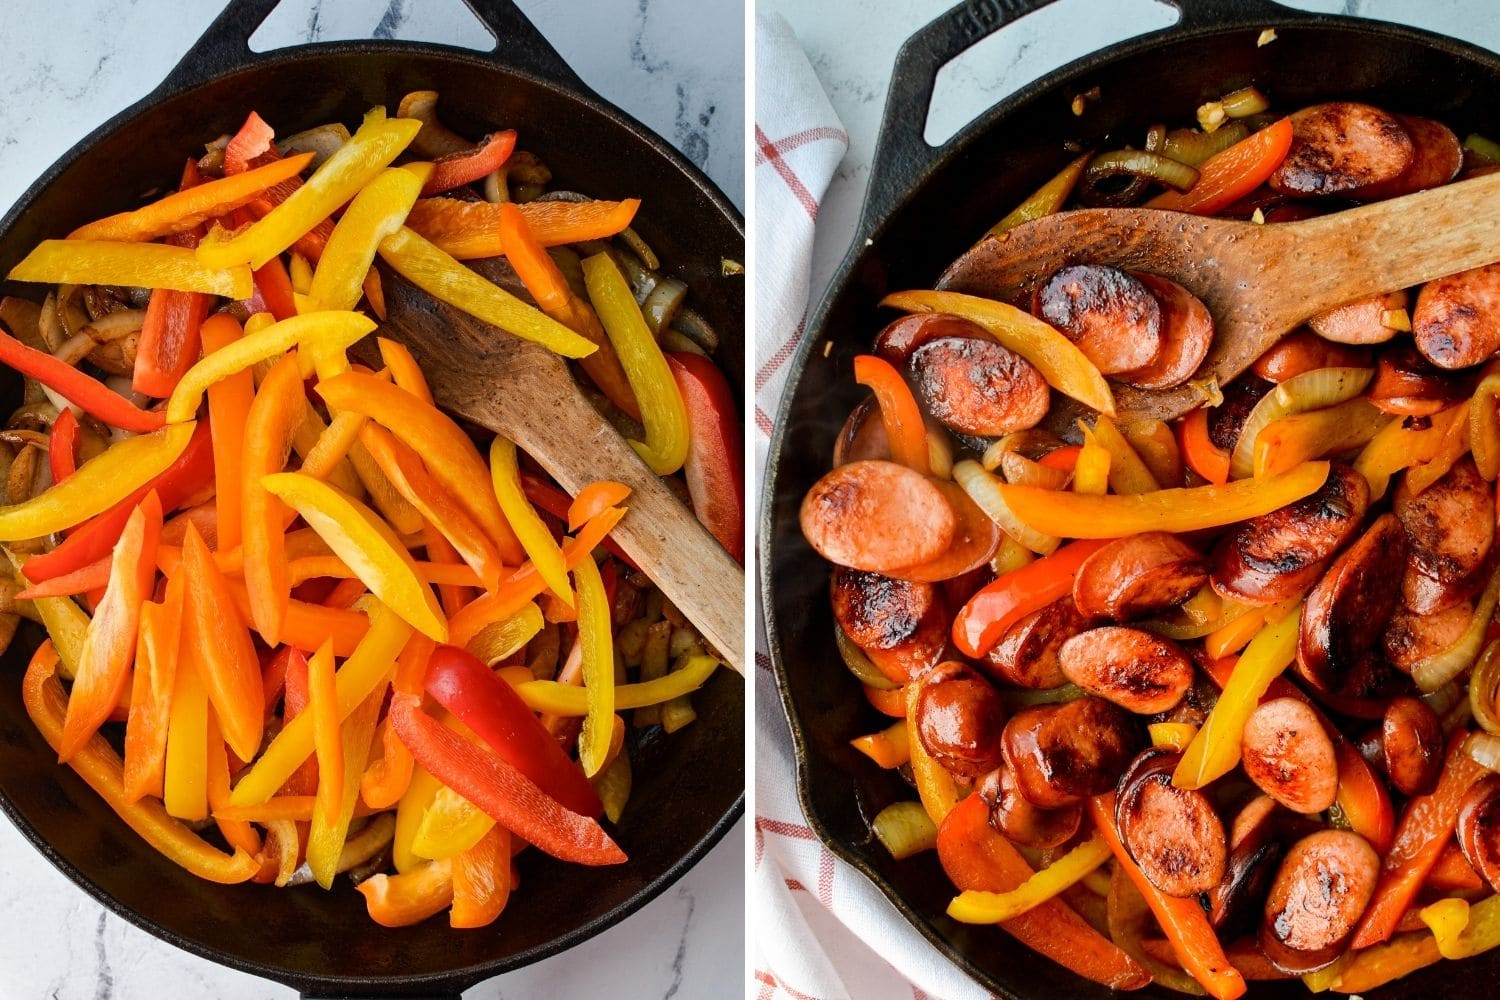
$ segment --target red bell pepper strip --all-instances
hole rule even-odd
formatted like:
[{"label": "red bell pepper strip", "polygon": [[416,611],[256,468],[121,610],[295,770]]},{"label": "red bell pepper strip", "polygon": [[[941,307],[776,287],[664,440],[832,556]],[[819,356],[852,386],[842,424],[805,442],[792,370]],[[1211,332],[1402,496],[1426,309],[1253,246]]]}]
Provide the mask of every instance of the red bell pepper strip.
[{"label": "red bell pepper strip", "polygon": [[223,165],[225,174],[230,175],[241,173],[249,169],[255,159],[270,151],[275,134],[271,126],[256,112],[252,110],[241,128],[229,141],[224,150]]},{"label": "red bell pepper strip", "polygon": [[1076,466],[1077,460],[1082,450],[1081,446],[1075,445],[1068,445],[1054,450],[1042,456],[1038,461],[1039,465],[1067,472],[1072,472]]},{"label": "red bell pepper strip", "polygon": [[[253,111],[241,129],[226,147],[224,165],[225,175],[232,175],[282,158],[272,144],[275,131]],[[247,204],[244,209],[253,220],[262,218],[302,186],[300,177],[291,177],[269,188],[258,198]],[[315,262],[319,259],[333,228],[332,219],[325,219],[293,244],[294,248],[310,261]],[[230,155],[230,145],[235,147],[234,156]]]},{"label": "red bell pepper strip", "polygon": [[[309,707],[311,701],[309,664],[306,655],[296,647],[287,647],[290,651],[287,662],[283,726],[287,725]],[[306,796],[310,799],[315,796],[319,783],[319,772],[315,751],[287,778],[282,787],[282,793],[291,796]],[[308,812],[310,821],[312,809],[310,805]]]},{"label": "red bell pepper strip", "polygon": [[857,382],[871,389],[877,400],[882,421],[895,461],[924,474],[930,473],[930,458],[925,424],[919,407],[909,387],[896,369],[886,361],[873,355],[859,355],[854,360],[854,375]]},{"label": "red bell pepper strip", "polygon": [[[135,390],[157,398],[168,398],[183,374],[195,361],[199,352],[199,330],[213,303],[215,297],[202,293],[155,288],[150,297],[138,343],[132,383]],[[202,235],[202,226],[194,230],[169,236],[165,241],[169,245],[195,248]],[[178,190],[186,190],[201,183],[203,179],[195,160],[188,159]]]},{"label": "red bell pepper strip", "polygon": [[973,595],[956,616],[952,629],[953,642],[964,655],[977,659],[983,657],[1014,623],[1026,615],[1070,593],[1076,573],[1086,559],[1107,544],[1109,540],[1079,540],[1060,548],[1050,555],[1002,575]]},{"label": "red bell pepper strip", "polygon": [[202,681],[229,747],[245,762],[255,759],[264,730],[264,697],[259,663],[249,632],[237,608],[232,590],[197,530],[190,525],[183,542],[181,569],[185,580],[184,645],[194,650]]},{"label": "red bell pepper strip", "polygon": [[571,760],[513,688],[467,651],[450,645],[439,645],[431,656],[425,683],[426,691],[490,746],[499,756],[569,810],[596,819],[602,810],[599,798],[579,765]]},{"label": "red bell pepper strip", "polygon": [[49,440],[49,464],[54,483],[61,482],[77,470],[78,423],[72,408],[64,408],[52,425]]},{"label": "red bell pepper strip", "polygon": [[294,296],[294,290],[288,270],[280,257],[274,257],[259,269],[253,271],[252,275],[257,296],[268,312],[278,321],[288,319],[298,314]]},{"label": "red bell pepper strip", "polygon": [[1178,433],[1180,448],[1187,465],[1196,473],[1212,484],[1223,485],[1228,482],[1231,465],[1231,455],[1213,443],[1208,433],[1208,409],[1200,407],[1185,417],[1178,425]]},{"label": "red bell pepper strip", "polygon": [[668,354],[667,359],[687,409],[690,428],[690,449],[684,470],[694,513],[738,563],[744,561],[744,476],[742,440],[737,408],[727,379],[714,363],[701,355],[685,352]]},{"label": "red bell pepper strip", "polygon": [[1292,143],[1293,129],[1290,119],[1283,118],[1211,157],[1200,166],[1198,179],[1187,192],[1167,191],[1147,202],[1145,207],[1204,215],[1214,215],[1262,185],[1285,159]]},{"label": "red bell pepper strip", "polygon": [[[523,488],[528,500],[548,514],[563,521],[567,521],[573,502],[562,490],[533,473],[523,470],[521,474]],[[635,562],[612,537],[605,536],[601,543],[605,549],[634,569],[640,569]]]},{"label": "red bell pepper strip", "polygon": [[30,586],[15,594],[17,600],[74,596],[102,589],[109,583],[112,555],[106,555],[88,565]]},{"label": "red bell pepper strip", "polygon": [[428,772],[527,842],[560,860],[589,865],[621,864],[627,857],[595,820],[573,812],[540,790],[532,781],[502,758],[472,743],[421,710],[420,697],[397,692],[391,699],[390,716],[399,736],[415,758]]},{"label": "red bell pepper strip", "polygon": [[142,410],[94,378],[45,352],[29,347],[13,337],[0,332],[0,362],[35,379],[110,426],[140,433],[149,433],[165,426],[165,417],[161,412]]},{"label": "red bell pepper strip", "polygon": [[440,157],[433,162],[433,168],[420,193],[424,196],[431,196],[480,180],[500,168],[508,159],[514,149],[517,137],[515,130],[504,130],[487,136],[472,149]]}]

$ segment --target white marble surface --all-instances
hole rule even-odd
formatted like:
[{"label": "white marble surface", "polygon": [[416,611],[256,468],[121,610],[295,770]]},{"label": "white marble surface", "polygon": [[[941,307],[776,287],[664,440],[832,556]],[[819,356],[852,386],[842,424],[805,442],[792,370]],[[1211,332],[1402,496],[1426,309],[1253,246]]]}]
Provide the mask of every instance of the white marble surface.
[{"label": "white marble surface", "polygon": [[[223,3],[212,0],[68,0],[62,3],[0,0],[0,32],[8,56],[0,80],[0,210],[8,206],[49,164],[95,126],[149,92],[216,15]],[[743,9],[738,0],[590,0],[586,19],[575,0],[517,0],[585,82],[681,148],[739,204],[743,205]],[[254,1000],[292,996],[282,987],[214,965],[158,941],[103,909],[69,883],[0,817],[0,1000],[153,1000],[184,997]],[[743,964],[743,822],[700,865],[641,912],[579,948],[469,991],[470,998],[547,996],[559,1000],[607,995],[623,1000],[738,996]],[[489,36],[457,0],[285,0],[252,40],[257,51],[305,41],[380,36],[490,48]]]}]

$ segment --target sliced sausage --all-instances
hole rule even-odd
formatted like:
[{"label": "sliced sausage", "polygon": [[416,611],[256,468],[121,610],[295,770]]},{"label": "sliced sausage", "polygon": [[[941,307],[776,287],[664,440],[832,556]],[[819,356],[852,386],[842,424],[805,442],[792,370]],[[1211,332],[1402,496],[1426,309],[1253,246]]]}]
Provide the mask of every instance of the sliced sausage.
[{"label": "sliced sausage", "polygon": [[1143,874],[1161,891],[1172,896],[1185,897],[1208,891],[1220,883],[1224,875],[1228,844],[1222,822],[1204,792],[1175,787],[1170,778],[1182,755],[1171,748],[1157,747],[1142,752],[1122,776],[1116,800],[1115,817],[1122,841]]},{"label": "sliced sausage", "polygon": [[1141,630],[1120,626],[1107,626],[1080,633],[1064,643],[1058,656],[1062,671],[1076,685],[1135,714],[1148,715],[1169,710],[1181,700],[1193,681],[1193,665],[1184,651],[1173,641]]},{"label": "sliced sausage", "polygon": [[1085,797],[1111,789],[1141,743],[1141,729],[1129,714],[1107,701],[1087,696],[1058,705],[1035,706],[1017,713],[1006,725],[1002,745],[1007,765],[1015,772],[1018,787],[1029,802],[1042,809],[1057,809],[1080,803]]},{"label": "sliced sausage", "polygon": [[891,575],[906,579],[929,582],[939,582],[959,577],[985,566],[999,545],[1001,534],[999,527],[956,483],[934,479],[934,483],[945,496],[950,507],[958,517],[958,526],[951,544],[937,557],[920,564],[890,570]]},{"label": "sliced sausage", "polygon": [[1161,390],[1176,387],[1188,381],[1204,360],[1212,343],[1214,330],[1213,320],[1205,305],[1194,295],[1178,283],[1152,274],[1133,272],[1133,276],[1147,287],[1158,303],[1161,315],[1161,349],[1157,357],[1144,367],[1119,373],[1118,379],[1141,389]]},{"label": "sliced sausage", "polygon": [[1203,672],[1199,671],[1194,674],[1193,682],[1181,700],[1169,710],[1149,718],[1147,723],[1167,722],[1191,725],[1195,728],[1201,728],[1217,701],[1220,691],[1219,687]]},{"label": "sliced sausage", "polygon": [[1252,712],[1243,729],[1242,764],[1247,776],[1261,790],[1292,811],[1305,814],[1320,812],[1333,804],[1337,788],[1337,764],[1334,745],[1317,714],[1311,706],[1297,698],[1285,697],[1267,700]]},{"label": "sliced sausage", "polygon": [[975,779],[997,767],[1001,761],[1000,742],[1006,719],[1004,705],[995,687],[966,665],[951,661],[938,665],[921,683],[916,700],[914,719],[917,735],[926,751],[948,771],[962,778]]},{"label": "sliced sausage", "polygon": [[1500,892],[1500,774],[1487,776],[1473,786],[1465,797],[1459,811],[1456,830],[1459,845],[1465,857],[1474,869],[1495,891]]},{"label": "sliced sausage", "polygon": [[837,566],[832,574],[831,593],[834,617],[849,639],[862,649],[883,673],[899,684],[925,672],[940,661],[948,640],[948,619],[946,605],[939,590],[931,584],[901,580]]},{"label": "sliced sausage", "polygon": [[1223,390],[1223,404],[1208,410],[1208,429],[1210,440],[1219,449],[1232,453],[1235,448],[1245,422],[1257,403],[1276,386],[1271,382],[1246,374],[1237,379]]},{"label": "sliced sausage", "polygon": [[1113,541],[1096,552],[1081,565],[1074,579],[1073,600],[1083,615],[1125,621],[1153,614],[1175,606],[1197,591],[1207,581],[1207,567],[1202,555],[1168,532],[1146,532]]},{"label": "sliced sausage", "polygon": [[1298,647],[1295,665],[1297,672],[1317,690],[1327,692],[1336,688],[1341,678],[1355,670],[1378,639],[1377,623],[1389,620],[1400,598],[1401,571],[1406,561],[1406,535],[1395,515],[1385,514],[1375,520],[1359,541],[1337,557],[1308,595],[1300,618]]},{"label": "sliced sausage", "polygon": [[1464,604],[1476,595],[1488,580],[1491,559],[1468,577],[1452,583],[1445,583],[1428,576],[1409,559],[1405,568],[1402,585],[1403,607],[1419,615],[1433,615]]},{"label": "sliced sausage", "polygon": [[1220,540],[1213,553],[1212,585],[1222,596],[1244,603],[1266,605],[1288,600],[1312,585],[1330,559],[1357,531],[1369,504],[1369,486],[1363,475],[1347,465],[1334,463],[1324,484],[1312,494],[1283,508],[1245,521]]},{"label": "sliced sausage", "polygon": [[1382,721],[1381,743],[1386,773],[1395,787],[1408,796],[1422,795],[1431,791],[1435,786],[1442,768],[1444,752],[1444,735],[1439,717],[1425,702],[1413,697],[1398,697],[1388,704]]},{"label": "sliced sausage", "polygon": [[989,807],[991,825],[1017,844],[1038,849],[1057,847],[1072,838],[1081,824],[1082,806],[1077,804],[1060,809],[1040,809],[1031,804],[1020,792],[1014,772],[1003,764],[982,778],[976,791]]},{"label": "sliced sausage", "polygon": [[1268,840],[1249,847],[1231,848],[1226,859],[1224,875],[1218,883],[1209,890],[1206,896],[1211,924],[1224,940],[1232,939],[1245,932],[1254,930],[1285,849],[1280,841]]},{"label": "sliced sausage", "polygon": [[1456,177],[1463,164],[1463,150],[1454,132],[1442,123],[1426,118],[1399,114],[1395,116],[1414,142],[1414,160],[1403,173],[1390,181],[1365,188],[1359,196],[1362,200],[1369,201],[1397,197],[1449,183]]},{"label": "sliced sausage", "polygon": [[1414,161],[1414,142],[1396,117],[1371,105],[1354,102],[1332,102],[1309,107],[1292,114],[1293,139],[1286,157],[1267,181],[1273,189],[1292,196],[1341,195],[1358,198],[1365,189],[1388,182],[1402,175]]},{"label": "sliced sausage", "polygon": [[1073,265],[1060,269],[1038,288],[1032,312],[1065,334],[1105,375],[1141,369],[1153,363],[1162,351],[1162,318],[1160,304],[1143,283],[1120,269],[1101,265]]},{"label": "sliced sausage", "polygon": [[913,352],[929,341],[944,337],[956,337],[994,342],[984,329],[968,319],[950,314],[936,313],[920,313],[904,316],[891,322],[876,335],[873,345],[874,353],[900,370],[904,368]]},{"label": "sliced sausage", "polygon": [[879,573],[934,560],[952,544],[959,527],[958,516],[935,481],[913,470],[892,462],[872,460],[852,462],[834,469],[816,482],[802,502],[800,516],[802,531],[813,548],[829,562]]},{"label": "sliced sausage", "polygon": [[1393,666],[1378,648],[1363,650],[1350,669],[1339,677],[1331,688],[1312,692],[1319,702],[1333,712],[1353,718],[1371,720],[1380,720],[1391,699],[1414,693],[1416,689],[1411,677]]},{"label": "sliced sausage", "polygon": [[1438,367],[1451,370],[1477,365],[1489,359],[1500,347],[1500,264],[1491,264],[1429,282],[1420,290],[1412,320],[1414,342],[1423,355]]},{"label": "sliced sausage", "polygon": [[1413,495],[1404,477],[1394,496],[1393,510],[1407,533],[1412,561],[1421,572],[1443,583],[1453,583],[1466,578],[1480,569],[1488,558],[1495,535],[1495,506],[1489,486],[1480,475],[1472,458],[1465,456],[1450,471],[1418,495]]},{"label": "sliced sausage", "polygon": [[1049,386],[1036,367],[1024,358],[994,340],[965,337],[942,337],[926,341],[912,352],[906,367],[922,406],[946,426],[960,433],[991,438],[1037,425],[1046,414],[1049,404]]},{"label": "sliced sausage", "polygon": [[1401,346],[1383,352],[1377,363],[1376,372],[1368,393],[1370,402],[1380,410],[1396,415],[1421,417],[1430,416],[1470,395],[1473,387],[1471,380],[1457,377],[1436,367],[1412,346]]},{"label": "sliced sausage", "polygon": [[1409,303],[1406,290],[1397,290],[1389,293],[1371,296],[1348,303],[1311,317],[1307,324],[1317,336],[1325,341],[1346,345],[1371,345],[1383,343],[1395,337],[1397,330],[1382,323],[1383,314],[1388,311],[1406,309]]},{"label": "sliced sausage", "polygon": [[1371,363],[1370,351],[1331,342],[1308,330],[1302,329],[1285,336],[1253,363],[1252,372],[1261,378],[1277,384],[1309,371],[1333,367],[1368,367]]},{"label": "sliced sausage", "polygon": [[1463,635],[1473,617],[1473,607],[1466,603],[1461,603],[1436,613],[1417,614],[1404,607],[1397,610],[1386,625],[1383,637],[1383,648],[1392,665],[1408,673],[1416,663],[1450,647]]},{"label": "sliced sausage", "polygon": [[1066,596],[1026,616],[1009,628],[998,643],[988,651],[980,664],[999,680],[1025,688],[1045,689],[1058,687],[1068,682],[1059,663],[1059,651],[1064,643],[1089,627],[1089,620],[1078,612],[1071,598]]},{"label": "sliced sausage", "polygon": [[1279,967],[1298,974],[1324,966],[1336,958],[1338,951],[1354,930],[1372,898],[1380,873],[1380,859],[1374,849],[1357,833],[1339,830],[1322,830],[1303,838],[1290,848],[1278,871],[1266,904],[1260,939],[1268,957]]},{"label": "sliced sausage", "polygon": [[866,398],[853,409],[844,424],[835,442],[832,463],[835,467],[857,461],[870,460],[887,460],[891,458],[891,447],[881,419],[877,400],[872,396]]}]

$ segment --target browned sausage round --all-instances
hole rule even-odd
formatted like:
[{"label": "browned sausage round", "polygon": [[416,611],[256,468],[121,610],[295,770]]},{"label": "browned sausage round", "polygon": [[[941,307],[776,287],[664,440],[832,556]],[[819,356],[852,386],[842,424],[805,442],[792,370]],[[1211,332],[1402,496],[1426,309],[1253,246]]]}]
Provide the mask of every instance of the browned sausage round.
[{"label": "browned sausage round", "polygon": [[1175,606],[1198,590],[1207,579],[1207,567],[1201,555],[1172,534],[1164,532],[1147,532],[1114,540],[1084,561],[1074,579],[1073,599],[1079,611],[1085,615],[1124,621],[1153,614]]},{"label": "browned sausage round", "polygon": [[1432,708],[1417,698],[1400,697],[1391,701],[1386,709],[1382,723],[1381,742],[1386,773],[1395,787],[1408,796],[1422,795],[1433,790],[1441,771],[1444,753],[1444,737],[1441,722]]},{"label": "browned sausage round", "polygon": [[1243,729],[1242,764],[1248,778],[1263,791],[1292,811],[1305,814],[1320,812],[1333,804],[1337,788],[1337,763],[1333,744],[1316,712],[1306,703],[1296,698],[1285,697],[1267,700],[1253,711]]},{"label": "browned sausage round", "polygon": [[1202,791],[1177,788],[1170,778],[1182,755],[1167,747],[1150,748],[1137,757],[1121,778],[1116,802],[1115,817],[1122,841],[1145,876],[1165,894],[1183,897],[1205,892],[1219,884],[1225,873],[1227,844],[1223,823]]},{"label": "browned sausage round", "polygon": [[1370,345],[1383,343],[1394,338],[1398,330],[1382,323],[1384,312],[1408,308],[1408,296],[1406,290],[1397,290],[1392,292],[1368,297],[1339,306],[1310,318],[1307,323],[1314,333],[1324,341],[1347,345]]},{"label": "browned sausage round", "polygon": [[1055,272],[1036,292],[1033,312],[1067,336],[1105,375],[1140,369],[1152,364],[1162,351],[1162,315],[1157,300],[1142,282],[1119,269],[1101,265],[1073,265]]},{"label": "browned sausage round", "polygon": [[957,662],[940,663],[928,676],[920,680],[921,687],[917,695],[914,717],[916,731],[923,747],[944,768],[962,778],[977,778],[997,767],[1002,760],[1000,745],[1006,719],[1004,706],[996,689],[969,667]]},{"label": "browned sausage round", "polygon": [[890,446],[875,398],[871,396],[863,400],[852,410],[835,442],[832,463],[835,467],[861,460],[887,460],[891,458]]},{"label": "browned sausage round", "polygon": [[885,572],[930,561],[948,549],[959,529],[958,516],[936,482],[921,474],[897,463],[873,460],[852,462],[828,472],[810,489],[801,506],[800,518],[802,530],[809,543],[824,559],[837,564],[875,572]]},{"label": "browned sausage round", "polygon": [[1367,104],[1352,102],[1335,102],[1311,106],[1292,114],[1293,140],[1287,156],[1268,180],[1272,189],[1295,196],[1336,195],[1360,198],[1362,190],[1398,178],[1414,161],[1414,145],[1409,133],[1393,115]]},{"label": "browned sausage round", "polygon": [[1232,453],[1236,446],[1245,422],[1256,404],[1276,386],[1272,383],[1247,374],[1233,381],[1223,392],[1223,404],[1208,410],[1208,428],[1210,440],[1219,449]]},{"label": "browned sausage round", "polygon": [[1279,803],[1267,794],[1258,794],[1245,803],[1236,814],[1229,830],[1228,843],[1231,851],[1242,847],[1258,847],[1273,836],[1280,808]]},{"label": "browned sausage round", "polygon": [[1089,627],[1088,619],[1078,612],[1071,598],[1065,596],[1023,618],[1009,628],[998,643],[989,650],[980,664],[999,680],[1022,687],[1036,689],[1055,688],[1068,682],[1059,664],[1058,652],[1066,641]]},{"label": "browned sausage round", "polygon": [[942,337],[927,341],[913,351],[906,366],[917,394],[925,409],[946,426],[961,433],[983,437],[994,437],[1034,426],[1045,416],[1049,405],[1049,386],[1034,364],[990,338],[982,340],[966,337]]},{"label": "browned sausage round", "polygon": [[1212,343],[1214,330],[1212,317],[1202,302],[1184,287],[1168,279],[1145,273],[1133,273],[1134,277],[1144,284],[1157,301],[1161,314],[1160,328],[1162,347],[1156,359],[1144,367],[1118,373],[1118,379],[1139,388],[1158,390],[1176,387],[1188,381],[1204,360]]},{"label": "browned sausage round", "polygon": [[1394,515],[1387,513],[1376,519],[1361,538],[1338,557],[1308,595],[1301,615],[1296,665],[1297,672],[1317,690],[1334,691],[1343,677],[1356,669],[1379,638],[1378,623],[1388,620],[1400,599],[1401,571],[1406,561],[1407,537]]},{"label": "browned sausage round", "polygon": [[1414,664],[1452,646],[1462,635],[1472,620],[1473,610],[1467,602],[1430,614],[1417,614],[1404,607],[1397,609],[1387,624],[1383,636],[1383,648],[1392,665],[1409,673]]},{"label": "browned sausage round", "polygon": [[1229,940],[1255,928],[1274,877],[1284,853],[1284,845],[1273,838],[1250,845],[1231,846],[1226,861],[1223,878],[1206,893],[1210,921],[1222,940]]},{"label": "browned sausage round", "polygon": [[837,622],[851,641],[860,647],[884,674],[899,683],[925,672],[940,661],[948,640],[949,617],[941,592],[931,584],[899,580],[871,573],[836,566],[831,579],[832,609]]},{"label": "browned sausage round", "polygon": [[1186,654],[1174,641],[1140,630],[1121,626],[1107,626],[1080,633],[1064,643],[1058,656],[1064,674],[1081,688],[1137,714],[1148,715],[1169,710],[1180,701],[1193,681],[1193,666]]},{"label": "browned sausage round", "polygon": [[1305,372],[1328,367],[1368,367],[1372,361],[1369,351],[1330,342],[1303,328],[1286,336],[1254,362],[1252,369],[1255,375],[1277,384]]},{"label": "browned sausage round", "polygon": [[1460,848],[1474,869],[1495,891],[1500,892],[1500,774],[1487,776],[1473,786],[1467,794],[1460,808],[1456,830]]},{"label": "browned sausage round", "polygon": [[1409,537],[1411,560],[1421,572],[1442,583],[1454,583],[1475,573],[1487,561],[1495,536],[1495,507],[1492,493],[1472,459],[1466,455],[1449,472],[1418,495],[1413,495],[1404,477],[1394,496],[1393,510]]},{"label": "browned sausage round", "polygon": [[1412,320],[1414,341],[1422,354],[1441,369],[1459,369],[1482,363],[1500,349],[1500,264],[1492,264],[1428,282],[1420,291]]},{"label": "browned sausage round", "polygon": [[932,313],[907,315],[891,322],[876,335],[873,346],[874,353],[900,370],[904,368],[912,353],[928,341],[942,337],[961,337],[994,342],[984,329],[971,321],[951,314]]},{"label": "browned sausage round", "polygon": [[1043,810],[1035,807],[1021,794],[1013,771],[1003,764],[982,778],[976,790],[990,810],[990,823],[1014,843],[1038,849],[1056,847],[1071,839],[1081,824],[1082,806],[1077,804],[1060,809]]},{"label": "browned sausage round", "polygon": [[1328,559],[1356,533],[1369,504],[1369,486],[1364,476],[1349,466],[1334,463],[1323,486],[1304,499],[1264,515],[1247,520],[1221,539],[1213,554],[1212,584],[1221,595],[1244,604],[1267,605],[1290,599],[1310,586],[1322,571]]},{"label": "browned sausage round", "polygon": [[1402,600],[1405,608],[1419,615],[1434,615],[1462,605],[1482,590],[1489,577],[1490,562],[1488,561],[1468,577],[1451,583],[1446,583],[1436,580],[1420,570],[1409,558],[1403,574],[1402,589]]},{"label": "browned sausage round", "polygon": [[1376,373],[1368,393],[1370,402],[1384,412],[1402,416],[1430,416],[1468,396],[1472,391],[1471,381],[1443,371],[1432,364],[1412,346],[1404,345],[1383,352],[1377,362]]},{"label": "browned sausage round", "polygon": [[999,526],[956,484],[948,481],[934,480],[934,484],[943,492],[958,519],[958,525],[953,541],[946,550],[934,558],[922,563],[890,570],[891,575],[906,579],[930,582],[940,582],[963,576],[986,565],[998,546],[1001,536]]},{"label": "browned sausage round", "polygon": [[1302,973],[1333,962],[1341,945],[1352,934],[1371,899],[1380,874],[1380,860],[1374,849],[1357,833],[1339,830],[1322,830],[1303,838],[1291,847],[1279,869],[1266,904],[1260,938],[1269,958],[1286,972]]},{"label": "browned sausage round", "polygon": [[1018,788],[1030,803],[1042,809],[1058,809],[1079,803],[1086,797],[1112,788],[1142,740],[1138,724],[1123,709],[1101,699],[1086,696],[1063,704],[1038,706],[1018,712],[1005,727],[1003,745],[1005,760],[1015,773]]},{"label": "browned sausage round", "polygon": [[1312,693],[1320,703],[1339,714],[1359,719],[1380,720],[1391,699],[1414,693],[1416,689],[1411,677],[1393,667],[1378,648],[1360,651],[1349,670],[1338,677],[1334,685],[1326,690],[1314,689]]},{"label": "browned sausage round", "polygon": [[1442,123],[1426,118],[1399,114],[1395,116],[1410,136],[1414,145],[1414,160],[1402,174],[1390,181],[1365,188],[1359,194],[1360,200],[1369,201],[1397,197],[1446,184],[1456,177],[1463,163],[1463,150],[1454,132]]}]

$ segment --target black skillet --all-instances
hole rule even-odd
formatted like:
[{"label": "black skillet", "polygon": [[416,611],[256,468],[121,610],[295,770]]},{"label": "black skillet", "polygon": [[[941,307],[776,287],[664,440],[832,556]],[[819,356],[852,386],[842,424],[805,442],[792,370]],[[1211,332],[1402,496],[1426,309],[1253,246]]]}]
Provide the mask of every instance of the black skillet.
[{"label": "black skillet", "polygon": [[[1046,4],[1047,0],[974,0],[950,10],[909,38],[897,56],[862,216],[850,251],[817,309],[793,366],[771,446],[759,523],[761,583],[773,664],[797,751],[801,803],[814,830],[830,849],[873,881],[919,932],[984,987],[1006,997],[1104,998],[1109,992],[1030,952],[997,929],[959,925],[943,914],[952,892],[932,853],[898,864],[869,836],[869,821],[882,807],[911,793],[897,777],[870,764],[847,741],[881,724],[836,653],[827,592],[828,566],[806,545],[798,526],[798,507],[807,489],[828,468],[835,436],[849,410],[866,394],[851,378],[851,361],[893,315],[875,305],[887,290],[932,286],[948,263],[1073,156],[1063,145],[1071,139],[1097,149],[1137,143],[1154,121],[1191,121],[1199,104],[1253,81],[1282,109],[1346,96],[1441,119],[1462,133],[1500,130],[1500,57],[1433,33],[1365,20],[1306,14],[1263,0],[1172,0],[1183,14],[1178,24],[1099,51],[1028,85],[987,111],[942,148],[928,146],[923,135],[937,70],[976,42]],[[1500,971],[1500,956],[1442,963],[1372,993],[1371,997],[1459,995]],[[1296,981],[1253,986],[1251,996],[1306,995]],[[1081,118],[1070,113],[1071,98],[1098,85],[1101,95]],[[1278,30],[1276,41],[1257,48],[1257,38],[1267,26]],[[1141,996],[1178,996],[1150,986]]]},{"label": "black skillet", "polygon": [[[119,916],[200,956],[322,996],[453,996],[482,980],[559,952],[608,928],[662,892],[715,844],[743,812],[743,688],[741,679],[724,670],[696,697],[697,723],[640,749],[631,801],[614,834],[630,856],[629,864],[605,871],[564,865],[530,851],[521,860],[522,890],[502,919],[489,930],[454,932],[441,917],[394,932],[372,924],[357,893],[342,879],[333,892],[210,885],[173,866],[138,838],[48,749],[24,713],[19,677],[41,634],[23,630],[0,664],[0,805],[28,839],[71,879]],[[156,91],[88,136],[47,171],[0,221],[0,275],[41,239],[64,235],[83,222],[136,204],[141,193],[175,179],[189,151],[239,126],[252,106],[285,134],[329,120],[354,124],[374,104],[394,105],[409,90],[438,89],[446,123],[472,137],[507,126],[554,171],[557,184],[604,198],[643,197],[638,228],[671,270],[690,285],[690,299],[725,339],[718,356],[737,385],[743,374],[743,279],[721,277],[721,259],[743,259],[743,219],[711,182],[648,129],[592,94],[509,0],[466,0],[499,41],[493,53],[403,42],[342,42],[253,54],[246,43],[277,0],[234,0]],[[0,413],[19,405],[20,384],[13,376],[0,383]],[[36,296],[36,287],[3,285],[3,293]]]}]

